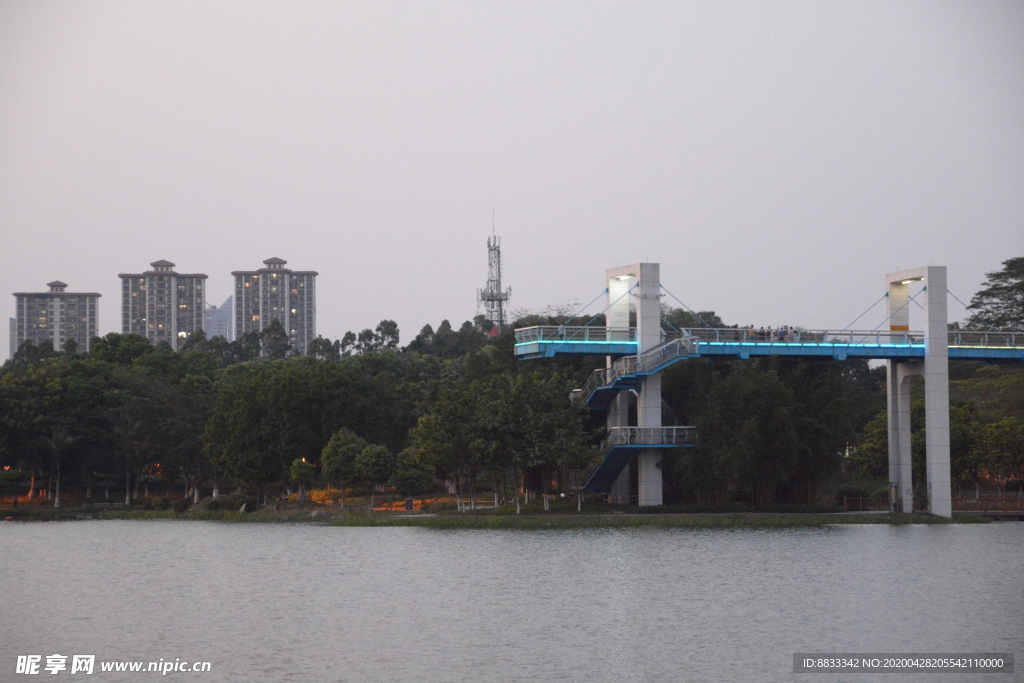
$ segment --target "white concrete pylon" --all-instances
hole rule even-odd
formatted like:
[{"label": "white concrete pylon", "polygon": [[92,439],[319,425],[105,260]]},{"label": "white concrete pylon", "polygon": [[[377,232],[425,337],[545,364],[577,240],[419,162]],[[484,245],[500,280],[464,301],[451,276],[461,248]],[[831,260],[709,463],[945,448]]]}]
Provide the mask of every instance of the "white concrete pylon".
[{"label": "white concrete pylon", "polygon": [[[630,322],[629,318],[630,300],[629,291],[634,283],[634,276],[627,274],[612,274],[607,274],[607,290],[606,323],[609,341],[625,341],[629,339]],[[609,407],[607,415],[607,427],[609,431],[614,428],[628,426],[629,392],[620,392]],[[628,505],[630,501],[630,469],[627,465],[609,489],[609,502],[618,505]],[[611,368],[614,360],[612,356],[606,356],[606,367]]]},{"label": "white concrete pylon", "polygon": [[947,281],[946,266],[929,266],[886,275],[886,285],[889,296],[890,331],[897,333],[909,331],[910,285],[919,282],[923,287],[925,323],[924,338],[925,350],[924,363],[888,360],[888,397],[890,486],[895,488],[892,509],[910,513],[912,505],[912,485],[910,473],[910,411],[909,376],[922,374],[925,381],[925,426],[927,485],[930,512],[939,516],[952,517],[949,418]]},{"label": "white concrete pylon", "polygon": [[[606,272],[610,302],[627,300],[629,296],[621,296],[623,282],[627,292],[635,282],[636,287],[634,291],[637,302],[637,354],[641,354],[661,344],[660,265],[655,263],[638,263],[627,266],[610,269]],[[661,459],[661,452],[657,449],[644,449],[638,457],[638,503],[642,506],[661,505],[663,501]],[[637,400],[637,427],[661,427],[661,378],[659,374],[642,377]],[[621,322],[621,309],[615,309],[614,319],[612,314],[615,304],[607,312],[608,327],[617,327]],[[628,301],[625,317],[628,325]],[[613,291],[617,292],[616,297],[611,296]]]}]

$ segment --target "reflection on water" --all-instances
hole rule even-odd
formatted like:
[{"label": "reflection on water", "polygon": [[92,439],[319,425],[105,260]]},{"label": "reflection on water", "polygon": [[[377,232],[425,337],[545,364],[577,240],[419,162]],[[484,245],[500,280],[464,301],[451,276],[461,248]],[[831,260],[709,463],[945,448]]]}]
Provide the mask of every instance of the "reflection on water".
[{"label": "reflection on water", "polygon": [[[13,680],[17,654],[97,654],[97,660],[209,660],[214,666],[210,681],[791,681],[875,680],[869,675],[791,674],[793,652],[1021,652],[1024,622],[1024,523],[975,526],[856,526],[790,530],[721,530],[639,529],[531,531],[437,531],[415,528],[354,528],[160,521],[0,523],[0,564],[4,585],[0,611],[0,680]],[[88,680],[130,680],[130,674],[96,674]],[[964,681],[965,675],[928,675],[927,681]],[[924,678],[887,674],[877,678],[890,683]],[[1012,675],[985,675],[985,681],[1020,680]],[[172,673],[167,680],[199,677]]]}]

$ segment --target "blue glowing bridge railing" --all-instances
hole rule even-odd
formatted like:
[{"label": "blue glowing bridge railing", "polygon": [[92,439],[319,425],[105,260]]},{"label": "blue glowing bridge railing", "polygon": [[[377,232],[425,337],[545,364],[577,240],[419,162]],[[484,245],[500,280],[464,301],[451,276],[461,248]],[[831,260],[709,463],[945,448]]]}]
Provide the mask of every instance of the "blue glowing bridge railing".
[{"label": "blue glowing bridge railing", "polygon": [[695,446],[697,442],[697,430],[694,426],[642,427],[630,426],[628,427],[616,427],[609,429],[605,442],[605,447],[628,446],[670,447],[679,446]]},{"label": "blue glowing bridge railing", "polygon": [[681,331],[687,335],[693,337],[699,343],[710,343],[784,344],[865,345],[863,344],[910,345],[924,343],[924,333],[915,331],[865,330],[826,330],[782,329],[722,328],[694,328]]},{"label": "blue glowing bridge railing", "polygon": [[[696,328],[681,331],[686,335],[694,337],[700,342],[717,343],[791,344],[882,345],[924,345],[924,333],[916,331],[873,330],[869,331],[853,330],[832,331],[828,330],[776,329]],[[1024,347],[1024,331],[1003,332],[949,331],[948,336],[948,347]]]},{"label": "blue glowing bridge railing", "polygon": [[568,343],[583,342],[636,342],[636,328],[619,328],[572,326],[534,326],[515,330],[515,343],[558,342]]},{"label": "blue glowing bridge railing", "polygon": [[[694,343],[732,343],[784,345],[794,344],[857,345],[924,345],[924,333],[919,331],[859,330],[754,329],[749,328],[694,328],[666,333],[663,342],[673,337],[690,339]],[[636,328],[625,329],[598,327],[536,326],[515,330],[516,343],[572,343],[579,342],[618,343],[636,341]],[[953,347],[1024,347],[1024,332],[993,332],[951,331],[948,335],[948,346]]]}]

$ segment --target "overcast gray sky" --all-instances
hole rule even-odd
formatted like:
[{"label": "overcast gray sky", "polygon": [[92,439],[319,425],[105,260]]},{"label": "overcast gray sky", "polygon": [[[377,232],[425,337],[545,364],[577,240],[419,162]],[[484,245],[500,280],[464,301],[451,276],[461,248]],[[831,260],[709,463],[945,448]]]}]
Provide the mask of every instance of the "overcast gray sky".
[{"label": "overcast gray sky", "polygon": [[[392,317],[407,343],[425,323],[460,322],[476,314],[475,293],[487,280],[486,242],[495,208],[513,309],[589,300],[601,292],[605,268],[641,261],[660,261],[664,285],[691,307],[716,310],[728,323],[842,328],[882,294],[885,272],[924,265],[948,265],[951,291],[966,300],[1001,262],[1024,252],[1024,4],[993,2],[301,2],[58,2],[0,1],[0,320],[14,315],[14,291],[44,291],[46,282],[61,278],[75,291],[101,291],[100,332],[120,331],[118,272],[140,272],[158,258],[174,261],[179,272],[207,272],[209,302],[218,304],[232,292],[231,270],[260,268],[262,259],[279,255],[293,268],[318,270],[318,332],[333,339]],[[857,325],[870,329],[885,318],[879,311]]]}]

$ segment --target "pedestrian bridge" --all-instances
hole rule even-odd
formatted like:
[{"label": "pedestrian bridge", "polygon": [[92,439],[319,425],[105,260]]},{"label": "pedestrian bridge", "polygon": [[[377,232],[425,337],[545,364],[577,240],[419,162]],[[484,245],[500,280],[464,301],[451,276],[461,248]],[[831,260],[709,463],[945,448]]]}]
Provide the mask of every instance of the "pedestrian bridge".
[{"label": "pedestrian bridge", "polygon": [[[748,328],[698,328],[662,333],[662,346],[681,341],[687,349],[686,356],[675,356],[672,361],[687,357],[722,357],[744,359],[759,356],[784,355],[788,356],[831,357],[838,360],[853,358],[897,360],[923,359],[925,355],[925,336],[923,332],[832,330],[756,330]],[[616,329],[600,327],[535,326],[515,330],[515,355],[521,359],[552,357],[562,354],[577,355],[628,356],[637,354],[636,328]],[[978,332],[950,331],[947,339],[950,360],[969,360],[995,362],[1024,362],[1024,332]]]},{"label": "pedestrian bridge", "polygon": [[[626,504],[631,500],[629,461],[636,459],[638,505],[660,505],[662,501],[660,461],[662,449],[696,445],[696,430],[691,427],[662,427],[661,371],[684,359],[748,359],[767,356],[786,356],[843,360],[856,358],[887,361],[888,427],[891,511],[913,511],[910,412],[910,377],[920,374],[925,380],[925,424],[929,510],[940,516],[951,516],[948,390],[948,361],[980,361],[990,363],[1024,363],[1024,332],[948,331],[946,267],[932,266],[887,274],[885,294],[850,324],[850,328],[882,301],[887,301],[888,317],[873,330],[843,330],[722,328],[665,329],[661,302],[662,292],[676,298],[660,284],[660,266],[655,263],[640,263],[606,270],[606,308],[584,326],[550,325],[515,330],[515,355],[522,360],[563,355],[607,356],[607,366],[595,370],[584,386],[572,392],[571,398],[606,414],[608,433],[605,460],[596,467],[584,489],[609,492],[609,501]],[[913,303],[924,310],[924,332],[911,332],[909,306]],[[603,313],[607,327],[591,327]],[[911,297],[910,286],[921,287]]]},{"label": "pedestrian bridge", "polygon": [[[571,393],[571,400],[585,404],[595,411],[606,411],[621,390],[639,390],[643,377],[656,374],[678,361],[693,358],[746,359],[765,356],[827,357],[839,360],[854,358],[908,361],[925,358],[924,332],[825,330],[763,330],[728,328],[695,328],[663,333],[663,343],[638,356],[636,328],[616,329],[601,327],[536,326],[515,330],[515,354],[523,360],[561,355],[595,355],[617,357],[610,367],[596,369],[585,384]],[[644,449],[696,446],[696,431],[693,427],[653,428],[624,427],[610,429],[604,445],[606,457],[587,482],[586,489],[607,492],[629,461]],[[997,363],[1024,362],[1024,333],[948,332],[949,360],[971,360]]]}]

